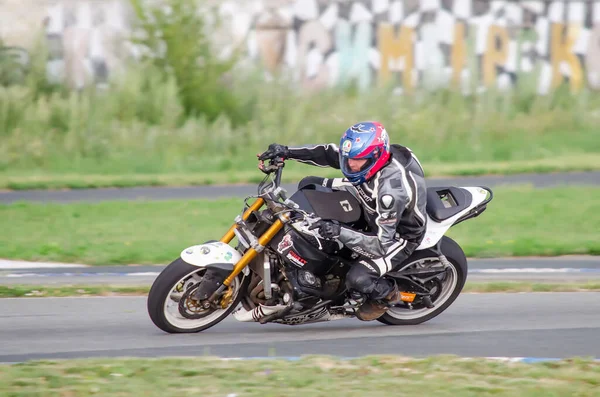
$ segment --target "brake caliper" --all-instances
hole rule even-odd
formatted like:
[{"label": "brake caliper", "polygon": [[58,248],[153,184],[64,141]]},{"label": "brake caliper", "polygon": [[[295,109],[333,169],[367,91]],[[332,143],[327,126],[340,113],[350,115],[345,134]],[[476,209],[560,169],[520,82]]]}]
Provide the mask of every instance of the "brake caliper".
[{"label": "brake caliper", "polygon": [[220,301],[220,305],[222,309],[226,309],[231,303],[232,299],[233,299],[234,289],[231,285],[224,294]]}]

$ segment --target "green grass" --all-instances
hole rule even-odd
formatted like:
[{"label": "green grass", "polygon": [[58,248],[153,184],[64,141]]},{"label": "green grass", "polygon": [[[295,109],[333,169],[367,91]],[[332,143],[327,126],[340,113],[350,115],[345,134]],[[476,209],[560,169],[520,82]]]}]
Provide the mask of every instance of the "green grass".
[{"label": "green grass", "polygon": [[[147,295],[150,289],[150,285],[134,285],[130,286],[114,285],[73,285],[69,284],[58,286],[36,285],[0,285],[0,298],[31,297],[37,297],[41,298],[48,297],[87,296],[112,296]],[[467,293],[536,292],[579,292],[600,291],[600,282],[563,282],[514,282],[510,281],[496,282],[467,282],[462,292]]]},{"label": "green grass", "polygon": [[[0,228],[0,258],[84,263],[96,265],[127,264],[165,264],[177,257],[185,247],[213,239],[219,239],[233,222],[233,218],[241,212],[243,205],[240,199],[204,200],[151,202],[139,201],[65,204],[18,203],[0,206],[0,218],[7,227]],[[468,257],[529,256],[533,255],[552,256],[570,254],[600,254],[600,201],[596,199],[600,193],[600,188],[580,187],[537,189],[527,187],[495,189],[495,197],[481,216],[458,225],[450,230],[449,235],[462,246]]]},{"label": "green grass", "polygon": [[467,281],[463,290],[464,293],[483,293],[524,292],[573,292],[600,291],[600,282],[523,282],[509,281],[487,282],[477,282]]},{"label": "green grass", "polygon": [[[330,90],[316,95],[300,94],[277,83],[261,84],[254,80],[238,82],[228,89],[242,97],[248,108],[245,122],[234,123],[224,115],[213,121],[201,116],[187,115],[180,101],[176,83],[143,69],[136,70],[103,92],[75,92],[55,91],[38,95],[27,87],[0,88],[0,188],[45,188],[232,183],[257,180],[255,155],[273,142],[291,145],[338,142],[344,130],[357,121],[376,118],[386,125],[392,141],[410,147],[419,156],[428,176],[600,169],[600,94],[588,92],[575,96],[563,93],[545,97],[517,93],[511,96],[490,93],[473,98],[446,92],[420,93],[416,96],[394,96],[383,88],[359,95],[340,90]],[[293,178],[315,171],[303,166],[287,176]]]},{"label": "green grass", "polygon": [[163,396],[167,395],[219,397],[226,396],[338,396],[351,397],[399,395],[456,396],[466,397],[475,396],[596,396],[600,383],[600,364],[584,357],[533,364],[513,363],[489,359],[465,359],[454,356],[442,355],[420,359],[397,356],[369,356],[348,361],[328,356],[308,356],[296,361],[274,360],[232,361],[209,357],[145,359],[96,359],[53,361],[36,361],[2,366],[0,373],[0,388],[12,397],[23,396]]},{"label": "green grass", "polygon": [[63,285],[59,286],[35,285],[0,285],[0,298],[29,297],[56,297],[79,296],[101,296],[124,295],[147,295],[151,286],[144,286],[136,285],[132,286],[112,285]]}]

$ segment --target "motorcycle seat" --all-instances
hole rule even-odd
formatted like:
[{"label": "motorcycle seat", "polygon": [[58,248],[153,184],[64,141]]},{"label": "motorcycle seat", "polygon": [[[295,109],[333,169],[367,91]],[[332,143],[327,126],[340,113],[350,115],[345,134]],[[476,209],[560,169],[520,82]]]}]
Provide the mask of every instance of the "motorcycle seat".
[{"label": "motorcycle seat", "polygon": [[467,190],[456,187],[431,187],[427,189],[427,202],[426,209],[429,216],[438,223],[448,219],[469,207],[472,202],[472,194]]}]

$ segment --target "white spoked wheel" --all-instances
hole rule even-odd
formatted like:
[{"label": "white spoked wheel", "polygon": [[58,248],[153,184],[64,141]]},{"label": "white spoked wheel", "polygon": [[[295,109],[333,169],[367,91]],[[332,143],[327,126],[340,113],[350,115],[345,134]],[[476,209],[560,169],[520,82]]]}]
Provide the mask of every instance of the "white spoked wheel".
[{"label": "white spoked wheel", "polygon": [[[444,304],[450,297],[454,291],[457,285],[458,275],[455,267],[451,266],[445,273],[438,276],[440,282],[442,287],[440,291],[438,286],[434,286],[432,291],[433,300],[436,306]],[[432,308],[423,307],[410,309],[407,304],[400,304],[389,309],[388,312],[392,317],[403,320],[410,320],[422,317],[427,315],[434,311],[436,307]],[[435,264],[439,264],[438,258],[425,258],[411,263],[399,269],[399,271],[411,269],[423,269]]]},{"label": "white spoked wheel", "polygon": [[[461,292],[467,277],[467,261],[461,248],[451,238],[445,237],[442,243],[442,251],[451,264],[445,271],[426,283],[427,287],[431,290],[431,299],[435,307],[429,308],[423,304],[410,305],[406,303],[401,303],[392,307],[378,320],[389,325],[413,325],[427,321],[438,315],[451,305]],[[408,263],[402,265],[397,271],[412,269],[423,269],[440,264],[438,256],[427,250],[415,253]]]},{"label": "white spoked wheel", "polygon": [[226,290],[218,308],[204,308],[202,303],[192,298],[207,269],[190,265],[179,258],[166,268],[156,279],[150,291],[148,298],[148,312],[155,325],[166,332],[173,333],[192,333],[204,330],[222,321],[237,305],[241,297],[241,292],[246,280],[242,281],[239,277],[235,278],[228,290]]}]

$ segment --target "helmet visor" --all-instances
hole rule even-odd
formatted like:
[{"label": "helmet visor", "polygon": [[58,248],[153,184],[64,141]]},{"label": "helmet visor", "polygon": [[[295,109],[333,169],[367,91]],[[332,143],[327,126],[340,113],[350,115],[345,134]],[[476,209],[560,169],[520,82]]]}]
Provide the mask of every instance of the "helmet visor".
[{"label": "helmet visor", "polygon": [[362,172],[369,169],[374,163],[375,159],[371,158],[361,159],[352,159],[345,157],[343,161],[344,170],[350,174],[354,174]]}]

